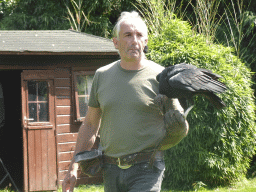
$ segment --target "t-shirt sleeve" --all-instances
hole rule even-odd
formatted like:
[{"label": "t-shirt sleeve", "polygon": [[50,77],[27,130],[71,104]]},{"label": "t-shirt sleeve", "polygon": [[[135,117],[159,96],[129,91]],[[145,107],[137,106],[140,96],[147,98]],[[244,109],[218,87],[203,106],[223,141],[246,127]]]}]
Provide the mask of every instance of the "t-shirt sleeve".
[{"label": "t-shirt sleeve", "polygon": [[89,99],[89,103],[88,104],[90,107],[99,108],[100,106],[98,99],[98,88],[99,78],[99,74],[97,70],[94,76],[92,85]]}]

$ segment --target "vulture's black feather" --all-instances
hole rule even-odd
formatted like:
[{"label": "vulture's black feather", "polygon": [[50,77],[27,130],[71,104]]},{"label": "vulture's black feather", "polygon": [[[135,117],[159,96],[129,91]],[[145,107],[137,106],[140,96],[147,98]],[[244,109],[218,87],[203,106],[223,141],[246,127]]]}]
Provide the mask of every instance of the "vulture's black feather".
[{"label": "vulture's black feather", "polygon": [[188,100],[193,105],[193,96],[198,95],[204,96],[206,98],[218,109],[220,109],[226,106],[224,102],[216,95],[213,93],[222,93],[227,90],[226,85],[218,80],[221,76],[217,74],[212,73],[212,71],[205,69],[198,68],[189,64],[183,63],[179,64],[165,68],[161,73],[157,75],[157,79],[159,82],[159,93],[165,95],[170,98],[178,98],[180,101],[184,109],[184,99]]}]

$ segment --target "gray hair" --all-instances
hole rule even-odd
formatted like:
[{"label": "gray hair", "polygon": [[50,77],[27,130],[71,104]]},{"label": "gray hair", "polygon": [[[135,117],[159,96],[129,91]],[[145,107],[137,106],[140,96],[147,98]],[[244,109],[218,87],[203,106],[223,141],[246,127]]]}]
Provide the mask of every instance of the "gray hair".
[{"label": "gray hair", "polygon": [[135,20],[139,22],[141,22],[141,24],[144,29],[143,33],[145,36],[146,38],[148,35],[148,30],[146,25],[144,21],[140,16],[138,12],[134,11],[130,12],[122,12],[113,30],[113,37],[117,37],[115,38],[119,39],[119,35],[121,23],[125,21],[130,21]]}]

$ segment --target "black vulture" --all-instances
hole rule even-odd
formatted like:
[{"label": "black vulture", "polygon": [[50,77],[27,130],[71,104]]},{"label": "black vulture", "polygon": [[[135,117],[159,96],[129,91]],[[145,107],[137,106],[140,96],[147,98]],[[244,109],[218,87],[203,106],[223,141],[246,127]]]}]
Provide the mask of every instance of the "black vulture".
[{"label": "black vulture", "polygon": [[193,100],[193,96],[198,95],[204,96],[206,98],[218,109],[220,109],[226,106],[224,102],[216,95],[213,93],[222,93],[227,90],[227,86],[223,83],[217,80],[222,76],[215,74],[211,71],[206,69],[199,68],[190,64],[183,63],[177,64],[166,68],[159,74],[158,74],[156,78],[159,83],[159,93],[165,95],[169,98],[178,98],[183,108],[185,109],[186,101],[192,105],[187,109],[185,113],[185,118],[189,111],[193,108],[194,104]]}]

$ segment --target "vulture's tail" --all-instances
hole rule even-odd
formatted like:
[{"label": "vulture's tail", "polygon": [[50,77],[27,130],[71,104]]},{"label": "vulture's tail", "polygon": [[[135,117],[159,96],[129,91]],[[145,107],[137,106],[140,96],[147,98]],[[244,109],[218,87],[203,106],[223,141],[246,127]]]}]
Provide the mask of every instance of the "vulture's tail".
[{"label": "vulture's tail", "polygon": [[208,93],[199,94],[201,95],[208,99],[212,104],[212,105],[218,109],[223,109],[221,108],[226,107],[226,104],[219,98],[221,97],[219,97],[213,93],[212,92],[208,92]]}]

